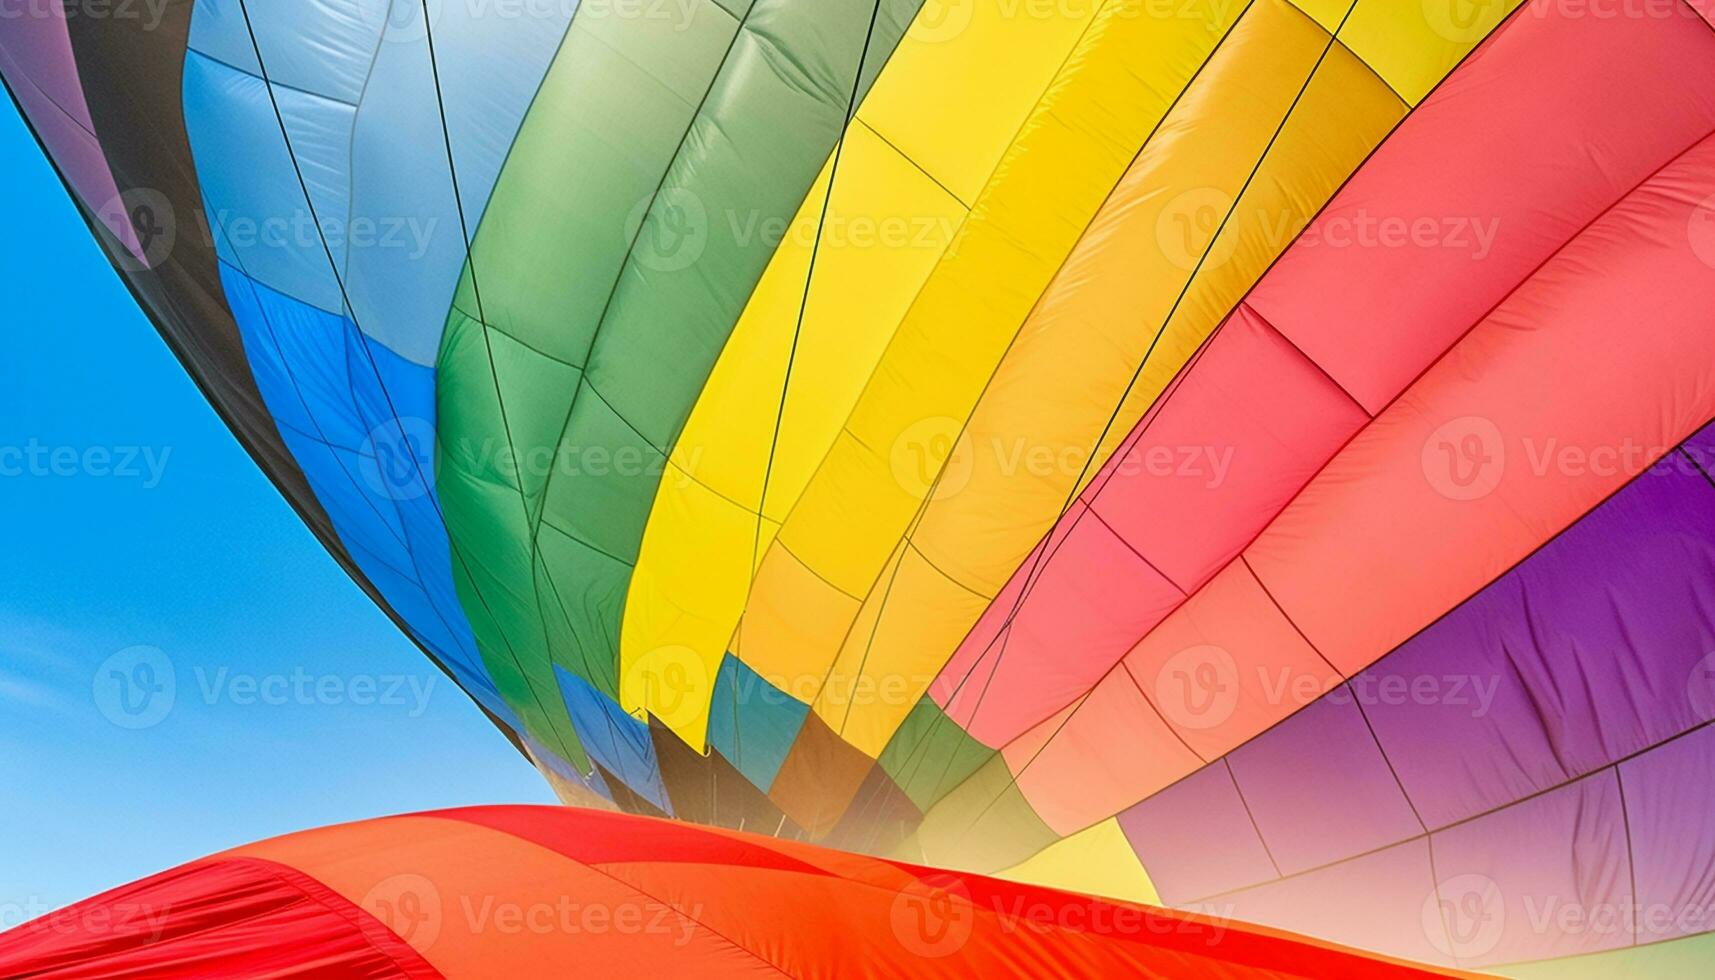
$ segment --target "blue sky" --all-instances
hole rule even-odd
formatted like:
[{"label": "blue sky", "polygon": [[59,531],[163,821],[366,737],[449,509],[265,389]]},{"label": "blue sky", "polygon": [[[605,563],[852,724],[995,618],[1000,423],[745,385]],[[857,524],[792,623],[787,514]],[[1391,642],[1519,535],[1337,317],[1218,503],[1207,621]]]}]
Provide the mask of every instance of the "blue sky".
[{"label": "blue sky", "polygon": [[[9,311],[0,335],[0,627],[0,926],[229,846],[289,831],[389,813],[482,802],[553,802],[545,784],[458,689],[407,642],[331,560],[219,421],[105,262],[9,102],[0,99],[0,210],[9,221],[0,245]],[[149,682],[164,696],[141,715],[128,714],[117,678]]]}]

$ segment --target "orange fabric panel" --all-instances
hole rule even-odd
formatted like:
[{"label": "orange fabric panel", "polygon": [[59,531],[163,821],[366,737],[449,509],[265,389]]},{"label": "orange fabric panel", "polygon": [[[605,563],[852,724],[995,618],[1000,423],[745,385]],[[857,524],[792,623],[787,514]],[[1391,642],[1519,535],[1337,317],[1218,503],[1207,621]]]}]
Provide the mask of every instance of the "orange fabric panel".
[{"label": "orange fabric panel", "polygon": [[745,978],[778,977],[778,971],[699,924],[609,876],[513,836],[466,823],[426,817],[402,817],[304,833],[242,847],[228,854],[271,860],[303,871],[377,917],[447,977],[538,977],[543,963],[576,964],[588,976],[675,976],[689,963],[697,963],[697,976]]}]

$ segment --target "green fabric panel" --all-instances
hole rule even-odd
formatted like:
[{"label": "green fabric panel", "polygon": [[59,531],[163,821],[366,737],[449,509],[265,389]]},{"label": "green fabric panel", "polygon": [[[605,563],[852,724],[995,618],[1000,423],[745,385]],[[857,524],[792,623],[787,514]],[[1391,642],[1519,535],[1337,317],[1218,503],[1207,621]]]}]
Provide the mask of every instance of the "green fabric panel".
[{"label": "green fabric panel", "polygon": [[[634,563],[666,458],[773,252],[773,242],[755,229],[791,220],[843,131],[872,17],[878,31],[865,64],[879,65],[890,55],[908,18],[898,12],[920,0],[880,0],[890,16],[876,14],[875,0],[757,0],[645,217],[590,348],[583,385],[565,417],[559,453],[605,465],[558,467],[545,485],[539,521],[624,562]],[[616,660],[624,596],[621,589],[612,601],[583,605],[558,642],[577,649],[605,648],[607,657]],[[564,586],[578,572],[550,562],[554,580]]]},{"label": "green fabric panel", "polygon": [[1516,980],[1705,980],[1711,975],[1711,964],[1715,962],[1715,935],[1705,934],[1681,939],[1571,958],[1497,969],[1489,972]]},{"label": "green fabric panel", "polygon": [[437,488],[451,537],[455,584],[484,661],[502,696],[521,718],[531,735],[585,771],[590,769],[549,666],[545,634],[538,628],[527,553],[505,545],[509,538],[527,530],[515,484],[516,470],[502,426],[494,376],[500,377],[509,410],[519,389],[547,392],[571,388],[578,373],[552,360],[535,356],[497,331],[485,341],[480,323],[455,313],[443,341],[438,378],[439,428],[437,443]]},{"label": "green fabric panel", "polygon": [[936,866],[992,874],[1017,865],[1061,838],[1036,815],[1018,788],[1003,757],[997,753],[928,812],[913,837],[900,847],[899,856]]},{"label": "green fabric panel", "polygon": [[739,21],[713,0],[697,0],[689,18],[576,16],[518,134],[474,239],[437,362],[438,487],[460,575],[455,580],[484,658],[508,702],[522,716],[532,735],[588,769],[551,668],[556,661],[608,692],[615,686],[611,648],[594,650],[566,643],[570,622],[589,622],[589,611],[622,600],[630,566],[548,528],[539,551],[530,548],[540,490],[561,460],[554,455],[595,332],[630,243],[627,221],[655,194],[736,34]]},{"label": "green fabric panel", "polygon": [[934,701],[925,696],[913,709],[882,753],[879,763],[919,809],[925,812],[946,793],[993,757],[996,751],[973,739],[944,713]]},{"label": "green fabric panel", "polygon": [[470,572],[457,582],[484,655],[533,734],[585,764],[555,691],[554,664],[575,673],[609,696],[617,696],[618,633],[625,593],[666,456],[772,254],[772,242],[754,229],[792,218],[842,132],[872,13],[877,26],[861,76],[866,89],[891,53],[922,0],[850,0],[698,0],[689,18],[578,17],[527,116],[473,242],[439,358],[439,487],[454,548]]}]

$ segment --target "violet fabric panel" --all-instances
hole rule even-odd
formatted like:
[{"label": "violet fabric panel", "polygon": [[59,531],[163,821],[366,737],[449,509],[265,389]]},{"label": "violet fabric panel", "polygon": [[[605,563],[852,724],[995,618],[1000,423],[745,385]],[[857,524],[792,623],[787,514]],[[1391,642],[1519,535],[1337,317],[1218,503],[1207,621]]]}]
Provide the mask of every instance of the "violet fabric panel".
[{"label": "violet fabric panel", "polygon": [[[1619,766],[1620,780],[1624,792],[1633,851],[1639,944],[1658,942],[1715,931],[1715,834],[1709,830],[1715,811],[1715,726],[1706,726]],[[1705,691],[1715,692],[1715,678],[1705,677]]]},{"label": "violet fabric panel", "polygon": [[[1391,870],[1357,881],[1379,848],[1423,836],[1414,811],[1432,831],[1440,904],[1451,919],[1441,961],[1471,966],[1576,955],[1633,943],[1657,941],[1713,927],[1700,912],[1715,903],[1715,870],[1685,855],[1715,854],[1710,727],[1715,713],[1715,489],[1699,464],[1715,456],[1715,425],[1703,431],[1497,582],[1336,691],[1211,766],[1124,812],[1119,819],[1166,902],[1178,904],[1233,901],[1237,917],[1328,935],[1349,912],[1334,889],[1389,889]],[[1266,849],[1286,879],[1236,892],[1246,874],[1275,877],[1267,863],[1195,862],[1176,852],[1213,833],[1231,834],[1241,849]],[[1616,926],[1578,918],[1616,915],[1638,905],[1643,911]],[[1632,902],[1626,835],[1637,858],[1637,903]],[[1614,764],[1620,760],[1628,812],[1622,816]],[[1482,926],[1485,910],[1506,927]],[[1408,942],[1385,950],[1412,956]]]},{"label": "violet fabric panel", "polygon": [[1119,824],[1148,871],[1164,903],[1178,906],[1276,876],[1276,868],[1255,830],[1224,760],[1198,770],[1166,791],[1119,814]]},{"label": "violet fabric panel", "polygon": [[130,219],[98,140],[81,85],[63,10],[58,4],[42,4],[42,10],[0,18],[0,73],[12,82],[12,90],[51,157],[88,210],[140,261],[144,256]]}]

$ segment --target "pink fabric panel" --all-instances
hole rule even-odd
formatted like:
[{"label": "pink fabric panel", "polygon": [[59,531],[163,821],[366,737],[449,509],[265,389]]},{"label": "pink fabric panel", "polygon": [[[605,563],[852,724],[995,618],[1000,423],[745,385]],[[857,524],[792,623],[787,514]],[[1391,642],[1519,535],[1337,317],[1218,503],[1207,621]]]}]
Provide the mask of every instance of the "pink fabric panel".
[{"label": "pink fabric panel", "polygon": [[[1287,715],[1315,701],[1342,679],[1293,628],[1242,562],[1232,563],[1132,649],[1123,665],[1182,739],[1205,760],[1217,759]],[[1133,802],[1161,789],[1164,785],[1135,786]]]},{"label": "pink fabric panel", "polygon": [[[987,745],[1002,746],[1055,709],[1080,697],[1131,647],[1138,635],[1157,623],[1185,597],[1093,515],[1073,524],[1051,564],[1074,576],[1074,587],[1044,594],[1041,585],[1019,612],[1006,638],[987,652],[988,666],[959,693],[965,704],[981,703],[975,716],[960,718],[970,734]],[[985,682],[980,674],[993,673]]]},{"label": "pink fabric panel", "polygon": [[[1119,463],[1118,474],[1096,499],[1095,512],[1173,582],[1188,590],[1199,588],[1236,555],[1307,482],[1340,445],[1369,420],[1367,414],[1248,307],[1240,305],[1212,341],[1201,360]],[[1072,588],[1088,587],[1088,574]]]},{"label": "pink fabric panel", "polygon": [[1708,328],[1715,304],[1715,224],[1703,202],[1715,193],[1715,139],[1704,139],[1595,223],[1512,296],[1343,451],[1246,552],[1256,574],[1319,650],[1347,674],[1367,665],[1522,559],[1715,416],[1715,331]]},{"label": "pink fabric panel", "polygon": [[1166,786],[1198,769],[1204,762],[1183,745],[1146,700],[1125,670],[1115,670],[1100,681],[1056,734],[1063,718],[1054,716],[1019,741],[1045,745],[1039,753],[1008,753],[1007,762],[1017,778],[1018,788],[1044,822],[1058,834],[1070,835],[1122,810],[1139,799],[1136,786]]},{"label": "pink fabric panel", "polygon": [[25,15],[0,18],[0,69],[46,147],[85,206],[139,259],[143,255],[97,137],[79,79],[63,9],[57,4],[42,4]]},{"label": "pink fabric panel", "polygon": [[1524,10],[1439,89],[1356,176],[1248,300],[1269,322],[1326,369],[1374,415],[1432,361],[1565,241],[1669,158],[1701,138],[1715,123],[1715,32],[1695,17],[1600,17],[1571,15],[1562,3]]}]

